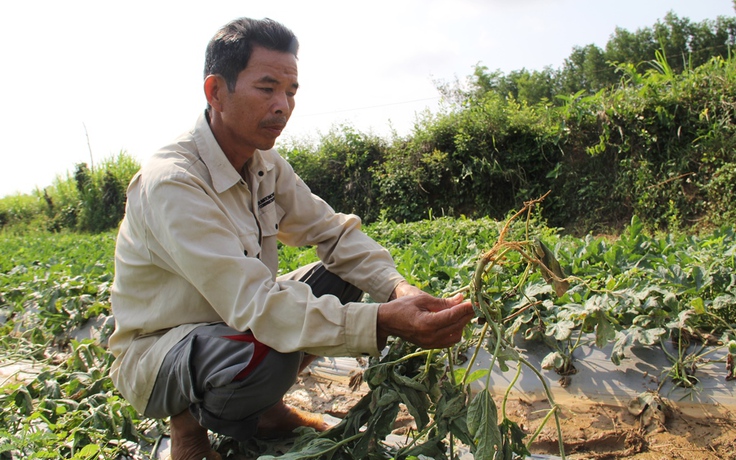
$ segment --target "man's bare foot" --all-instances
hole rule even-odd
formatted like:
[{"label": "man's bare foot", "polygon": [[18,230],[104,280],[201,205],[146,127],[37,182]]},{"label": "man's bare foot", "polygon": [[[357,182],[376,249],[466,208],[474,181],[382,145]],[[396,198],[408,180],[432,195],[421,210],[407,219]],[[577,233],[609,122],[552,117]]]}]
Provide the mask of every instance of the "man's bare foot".
[{"label": "man's bare foot", "polygon": [[211,449],[211,445],[207,433],[207,429],[201,426],[187,409],[185,411],[170,418],[171,443],[170,452],[171,460],[221,460],[221,456],[216,452]]},{"label": "man's bare foot", "polygon": [[332,427],[326,422],[321,414],[316,414],[298,409],[279,401],[279,403],[265,411],[259,418],[258,430],[256,437],[264,439],[269,439],[287,437],[291,435],[294,429],[304,426],[313,428],[318,431],[325,431]]}]

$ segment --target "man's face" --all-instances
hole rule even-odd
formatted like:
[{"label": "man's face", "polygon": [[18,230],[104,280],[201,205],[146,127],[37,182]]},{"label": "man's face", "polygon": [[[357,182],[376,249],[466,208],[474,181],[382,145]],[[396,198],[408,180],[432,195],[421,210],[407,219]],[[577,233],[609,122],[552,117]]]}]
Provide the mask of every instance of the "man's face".
[{"label": "man's face", "polygon": [[234,91],[226,93],[221,114],[223,124],[230,147],[240,151],[255,149],[266,150],[272,148],[277,138],[281,133],[290,117],[295,105],[295,97],[298,87],[298,75],[296,58],[293,54],[270,50],[257,46],[253,48],[248,65],[239,74]]}]

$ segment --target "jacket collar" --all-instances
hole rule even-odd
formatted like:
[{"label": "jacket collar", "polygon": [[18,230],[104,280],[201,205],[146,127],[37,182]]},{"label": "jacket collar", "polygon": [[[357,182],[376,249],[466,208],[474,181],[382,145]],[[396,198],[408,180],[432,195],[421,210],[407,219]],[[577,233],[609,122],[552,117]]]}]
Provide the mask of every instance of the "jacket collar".
[{"label": "jacket collar", "polygon": [[[216,140],[209,125],[206,110],[197,119],[193,133],[194,139],[201,158],[209,171],[212,181],[213,187],[217,193],[222,193],[240,182],[242,178],[229,161]],[[251,173],[255,173],[256,180],[260,180],[262,176],[257,173],[261,171],[269,171],[274,168],[274,163],[268,160],[262,151],[256,150],[252,158],[245,164]]]}]

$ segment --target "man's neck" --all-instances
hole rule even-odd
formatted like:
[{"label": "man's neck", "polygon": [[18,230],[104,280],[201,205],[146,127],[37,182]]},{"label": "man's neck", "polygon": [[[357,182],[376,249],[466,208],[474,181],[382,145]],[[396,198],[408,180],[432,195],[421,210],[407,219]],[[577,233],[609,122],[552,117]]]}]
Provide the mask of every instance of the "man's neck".
[{"label": "man's neck", "polygon": [[209,110],[207,112],[207,119],[212,133],[218,144],[233,167],[240,173],[241,177],[245,178],[247,171],[247,163],[253,156],[255,152],[254,148],[244,148],[237,146],[235,141],[224,128],[216,112]]}]

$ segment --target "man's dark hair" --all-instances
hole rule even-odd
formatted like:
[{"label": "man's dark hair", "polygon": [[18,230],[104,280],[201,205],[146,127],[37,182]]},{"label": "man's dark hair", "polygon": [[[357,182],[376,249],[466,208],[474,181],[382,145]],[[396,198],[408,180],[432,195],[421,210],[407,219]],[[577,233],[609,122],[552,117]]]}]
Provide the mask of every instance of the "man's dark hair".
[{"label": "man's dark hair", "polygon": [[298,40],[291,30],[279,23],[268,18],[261,20],[246,18],[239,18],[223,26],[214,36],[209,43],[206,50],[204,73],[205,78],[209,75],[221,75],[225,80],[229,91],[234,91],[238,75],[247,66],[254,46],[260,46],[270,50],[292,53],[296,56],[298,52]]}]

